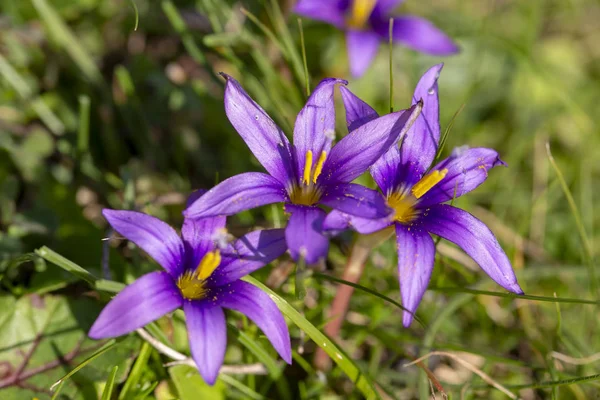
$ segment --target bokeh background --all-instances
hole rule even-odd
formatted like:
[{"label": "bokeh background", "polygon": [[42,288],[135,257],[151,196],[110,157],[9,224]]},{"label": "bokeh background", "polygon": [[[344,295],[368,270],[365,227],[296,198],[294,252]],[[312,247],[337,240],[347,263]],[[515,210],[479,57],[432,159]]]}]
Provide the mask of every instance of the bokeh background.
[{"label": "bokeh background", "polygon": [[[45,245],[99,277],[127,283],[157,266],[135,247],[120,240],[101,240],[112,236],[100,213],[103,207],[144,211],[179,226],[186,197],[195,188],[207,188],[234,174],[262,169],[224,116],[222,70],[235,77],[290,135],[295,117],[306,99],[298,21],[290,11],[294,1],[9,0],[0,2],[0,394],[0,399],[51,399],[50,386],[102,346],[84,335],[109,296],[43,259],[36,250]],[[469,293],[467,288],[503,293],[471,260],[447,242],[441,241],[432,282],[417,314],[424,323],[401,328],[401,309],[360,289],[355,292],[338,342],[363,373],[378,384],[381,395],[399,399],[432,398],[428,374],[439,399],[442,391],[456,399],[507,399],[493,384],[500,384],[523,399],[590,399],[600,393],[597,371],[600,348],[598,329],[599,272],[595,261],[599,241],[600,155],[600,4],[593,0],[446,0],[434,2],[406,1],[397,11],[427,17],[457,41],[462,53],[445,59],[422,55],[397,45],[393,54],[393,92],[395,109],[408,107],[418,77],[436,62],[446,63],[439,79],[442,129],[450,128],[444,154],[461,145],[496,148],[509,167],[490,170],[488,182],[456,203],[488,223],[509,255],[526,294],[559,298],[557,302]],[[113,398],[198,399],[238,398],[309,399],[362,398],[361,394],[341,370],[317,371],[312,363],[317,346],[291,325],[295,364],[285,368],[258,329],[231,315],[227,363],[271,362],[269,376],[225,375],[213,389],[206,386],[191,366],[163,366],[167,360],[132,334],[67,379],[56,399],[96,399],[101,395],[115,365]],[[373,67],[359,80],[349,77],[343,34],[329,25],[302,20],[311,87],[324,77],[349,78],[348,87],[384,114],[389,108],[389,54],[384,45]],[[255,274],[298,308],[320,329],[338,285],[320,277],[307,278],[305,299],[295,299],[293,265],[285,258]],[[390,240],[373,251],[359,284],[399,301],[395,246]],[[280,205],[242,213],[229,220],[230,231],[237,236],[257,227],[278,227],[286,217]],[[155,332],[178,351],[189,353],[181,314],[158,322]],[[340,277],[354,238],[349,232],[334,241],[324,273]],[[403,365],[433,351],[441,351],[418,366]],[[340,103],[338,137],[346,134]],[[372,186],[368,175],[359,180]]]}]

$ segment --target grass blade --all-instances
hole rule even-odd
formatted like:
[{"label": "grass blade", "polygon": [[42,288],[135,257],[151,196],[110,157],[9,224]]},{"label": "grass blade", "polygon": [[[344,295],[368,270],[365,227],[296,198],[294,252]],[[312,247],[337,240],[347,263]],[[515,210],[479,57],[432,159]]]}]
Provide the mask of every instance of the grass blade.
[{"label": "grass blade", "polygon": [[373,381],[367,375],[363,374],[354,361],[350,358],[331,340],[304,317],[293,307],[289,303],[267,287],[252,277],[247,276],[244,279],[267,293],[278,306],[280,310],[311,338],[319,347],[321,347],[355,384],[367,399],[380,398]]},{"label": "grass blade", "polygon": [[45,246],[44,246],[34,252],[43,258],[47,261],[52,263],[62,268],[68,272],[74,275],[90,284],[91,286],[95,287],[95,284],[98,279],[88,271]]},{"label": "grass blade", "polygon": [[[341,279],[331,276],[319,273],[313,273],[314,277],[323,279],[342,284],[353,287],[366,293],[370,294],[379,298],[401,309],[401,310],[411,312],[405,308],[398,302],[382,294],[361,285],[357,284]],[[413,314],[414,319],[420,324],[424,327],[426,327],[423,321],[415,314]]]},{"label": "grass blade", "polygon": [[600,305],[600,301],[569,298],[551,297],[532,295],[519,295],[506,292],[507,293],[480,290],[467,288],[451,287],[431,287],[427,289],[429,290],[448,293],[465,293],[498,297],[518,299],[537,301],[541,302],[564,303],[584,304],[595,305]]},{"label": "grass blade", "polygon": [[46,0],[32,0],[33,5],[37,11],[40,17],[45,24],[49,33],[54,39],[69,55],[81,70],[88,80],[97,84],[102,83],[102,76],[95,62],[92,58],[86,51],[83,46],[57,12]]},{"label": "grass blade", "polygon": [[102,394],[101,400],[110,400],[114,386],[115,381],[117,372],[118,370],[118,366],[114,366],[108,378]]},{"label": "grass blade", "polygon": [[97,350],[94,353],[79,364],[68,373],[57,381],[51,386],[51,390],[60,385],[88,364],[95,359],[109,350],[116,346],[120,341],[116,339],[112,339]]},{"label": "grass blade", "polygon": [[123,387],[123,389],[119,395],[118,399],[121,400],[131,398],[130,392],[136,385],[145,369],[149,359],[150,355],[153,350],[152,346],[147,342],[144,341],[140,350],[139,355],[136,360],[133,366],[128,378]]}]

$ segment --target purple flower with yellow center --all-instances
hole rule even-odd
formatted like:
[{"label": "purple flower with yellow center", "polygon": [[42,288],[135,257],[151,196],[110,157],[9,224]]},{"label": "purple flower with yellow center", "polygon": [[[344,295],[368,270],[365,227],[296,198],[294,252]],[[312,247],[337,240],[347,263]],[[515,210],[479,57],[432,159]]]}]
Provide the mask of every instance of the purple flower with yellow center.
[{"label": "purple flower with yellow center", "polygon": [[[360,233],[370,234],[390,226],[394,227],[397,241],[398,267],[402,301],[405,308],[403,319],[404,326],[409,326],[429,282],[434,264],[435,246],[430,232],[456,244],[479,264],[482,269],[497,283],[511,292],[522,294],[509,260],[491,231],[486,225],[465,211],[444,203],[468,193],[486,180],[489,168],[504,164],[495,150],[484,148],[459,149],[450,156],[431,168],[437,152],[440,136],[438,91],[437,80],[443,65],[439,64],[428,70],[419,81],[413,96],[413,102],[423,98],[423,111],[398,146],[394,146],[371,167],[371,175],[385,196],[388,204],[394,211],[386,217],[379,219],[358,218],[338,211],[331,212],[324,222],[324,229],[332,231],[342,230],[350,226]],[[379,116],[373,109],[345,88],[342,88],[342,95],[347,111],[347,125],[360,125]]]},{"label": "purple flower with yellow center", "polygon": [[[346,38],[351,74],[355,77],[360,77],[367,69],[372,62],[377,53],[380,42],[389,40],[389,25],[390,13],[401,4],[404,0],[299,0],[294,9],[295,13],[313,19],[328,23],[346,31]],[[408,15],[394,17],[392,36],[394,42],[399,42],[414,50],[429,54],[441,56],[453,54],[458,52],[458,48],[450,38],[428,21],[419,17]]]},{"label": "purple flower with yellow center", "polygon": [[334,91],[336,84],[346,85],[345,81],[337,79],[325,79],[318,85],[297,117],[294,130],[294,146],[292,146],[283,132],[257,103],[252,100],[236,80],[225,75],[227,79],[225,91],[225,111],[231,123],[269,174],[253,172],[239,174],[223,181],[189,206],[184,212],[185,216],[194,218],[233,214],[256,207],[279,202],[285,202],[285,210],[290,216],[285,232],[287,245],[294,260],[304,259],[308,264],[314,264],[327,255],[329,240],[322,232],[322,223],[326,215],[321,205],[363,218],[382,218],[390,212],[382,195],[378,192],[350,182],[362,174],[395,143],[408,128],[420,111],[420,105],[372,120],[349,133],[334,146],[335,124]]},{"label": "purple flower with yellow center", "polygon": [[268,338],[275,349],[287,363],[291,363],[291,344],[287,326],[281,313],[269,296],[256,287],[239,279],[281,256],[286,250],[284,232],[280,229],[254,231],[220,249],[215,244],[225,227],[225,218],[185,219],[180,236],[169,225],[158,219],[140,212],[110,210],[106,209],[102,213],[114,229],[149,254],[165,270],[147,273],[125,288],[112,299],[102,311],[90,330],[89,336],[95,339],[111,338],[129,333],[181,307],[185,314],[191,353],[201,375],[211,386],[216,380],[225,355],[227,340],[224,308],[239,311],[255,322]]}]

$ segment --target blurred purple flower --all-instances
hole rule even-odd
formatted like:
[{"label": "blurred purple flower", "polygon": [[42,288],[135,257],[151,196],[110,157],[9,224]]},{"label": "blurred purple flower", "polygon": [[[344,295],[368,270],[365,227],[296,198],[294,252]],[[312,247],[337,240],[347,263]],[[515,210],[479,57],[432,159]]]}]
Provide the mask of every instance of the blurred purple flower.
[{"label": "blurred purple flower", "polygon": [[225,92],[225,109],[229,120],[253,153],[270,174],[252,172],[239,174],[223,181],[189,206],[184,212],[185,216],[194,218],[221,215],[231,215],[241,211],[277,202],[285,202],[285,211],[291,214],[285,232],[287,245],[294,260],[302,258],[311,265],[327,255],[329,240],[322,232],[322,223],[326,214],[318,205],[322,205],[364,218],[380,218],[389,214],[390,210],[386,205],[383,196],[378,192],[350,182],[363,173],[394,144],[420,112],[420,105],[375,119],[352,131],[332,147],[335,134],[334,88],[336,84],[347,84],[342,80],[329,78],[324,80],[318,85],[297,117],[294,130],[294,145],[292,146],[283,132],[257,103],[253,101],[236,80],[224,74],[227,81]]},{"label": "blurred purple flower", "polygon": [[[429,282],[434,263],[435,247],[430,232],[456,244],[472,257],[491,278],[505,289],[518,294],[522,294],[509,260],[492,233],[487,226],[467,212],[447,204],[441,204],[472,191],[486,180],[490,168],[505,164],[494,150],[483,148],[459,148],[448,158],[429,169],[436,156],[440,138],[439,111],[437,79],[444,64],[440,64],[431,68],[421,77],[413,96],[413,103],[423,98],[423,110],[398,147],[394,146],[371,167],[371,174],[386,198],[393,212],[384,218],[372,219],[359,218],[334,210],[324,220],[324,229],[334,232],[345,229],[350,226],[360,233],[369,234],[393,225],[396,232],[400,286],[403,304],[408,311],[404,311],[403,324],[409,326]],[[356,126],[378,117],[375,111],[346,88],[342,88],[342,95],[347,111],[347,122],[349,126]]]},{"label": "blurred purple flower", "polygon": [[[299,0],[294,8],[294,12],[300,15],[328,23],[346,31],[346,38],[351,74],[355,77],[360,77],[367,69],[372,62],[377,53],[380,41],[389,41],[389,25],[390,13],[404,0]],[[393,30],[392,35],[394,42],[399,42],[414,50],[433,55],[449,55],[458,52],[458,48],[449,37],[427,20],[414,16],[406,15],[394,18]]]},{"label": "blurred purple flower", "polygon": [[257,324],[271,342],[274,348],[287,363],[291,363],[291,344],[287,326],[281,313],[269,296],[256,287],[239,279],[281,256],[286,250],[284,232],[280,229],[254,231],[222,248],[216,248],[213,237],[220,231],[224,231],[225,217],[185,220],[180,237],[172,227],[157,218],[138,212],[104,209],[103,214],[113,228],[145,251],[166,270],[145,274],[115,296],[102,311],[90,330],[89,336],[95,339],[115,337],[129,333],[181,307],[186,317],[191,353],[201,375],[208,384],[212,385],[216,380],[225,355],[227,341],[226,322],[223,308],[239,311]]}]

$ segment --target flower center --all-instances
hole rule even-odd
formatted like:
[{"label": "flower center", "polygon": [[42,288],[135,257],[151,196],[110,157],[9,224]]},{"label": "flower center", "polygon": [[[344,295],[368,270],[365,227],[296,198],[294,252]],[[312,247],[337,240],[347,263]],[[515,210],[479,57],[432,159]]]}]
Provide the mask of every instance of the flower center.
[{"label": "flower center", "polygon": [[357,29],[361,29],[365,27],[366,23],[370,16],[378,0],[354,0],[352,3],[352,8],[349,16],[347,20],[347,25],[352,28]]},{"label": "flower center", "polygon": [[305,163],[302,182],[298,185],[294,185],[291,190],[290,197],[291,202],[295,204],[308,205],[312,205],[318,202],[322,193],[316,184],[317,180],[321,173],[327,156],[326,152],[322,151],[313,171],[313,154],[311,150],[307,150],[305,157]]},{"label": "flower center", "polygon": [[211,276],[215,269],[219,266],[221,259],[220,251],[218,249],[207,253],[202,259],[195,270],[191,271],[187,271],[178,278],[177,285],[185,299],[196,300],[204,298],[207,292],[205,285],[205,281]]},{"label": "flower center", "polygon": [[406,190],[397,190],[388,195],[387,200],[388,206],[394,210],[394,220],[401,223],[406,224],[411,222],[419,215],[419,211],[415,207],[421,197],[442,180],[446,175],[448,171],[446,168],[442,170],[435,170],[421,178],[412,188],[410,193]]}]

